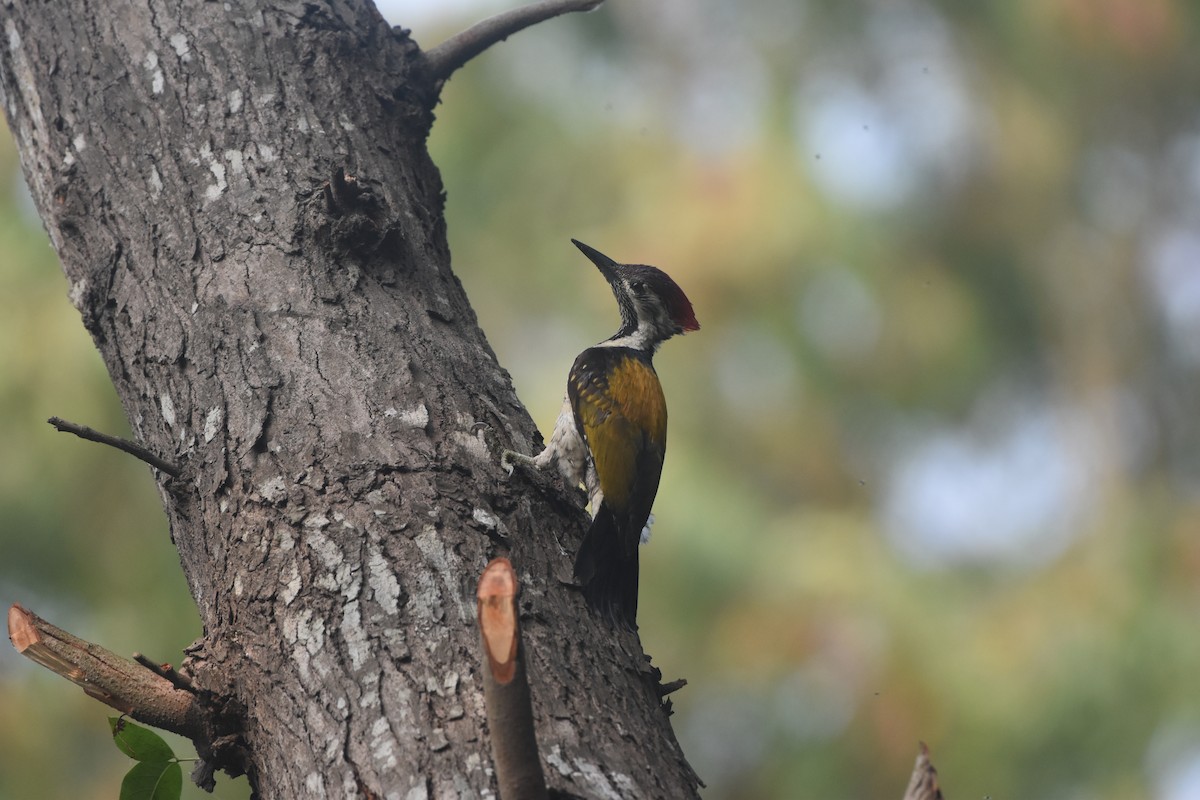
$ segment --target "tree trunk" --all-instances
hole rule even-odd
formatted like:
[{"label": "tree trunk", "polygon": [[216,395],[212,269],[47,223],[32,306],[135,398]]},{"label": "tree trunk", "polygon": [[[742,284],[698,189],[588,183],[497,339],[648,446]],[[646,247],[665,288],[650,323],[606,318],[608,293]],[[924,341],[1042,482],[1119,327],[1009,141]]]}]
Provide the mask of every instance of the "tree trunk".
[{"label": "tree trunk", "polygon": [[103,357],[133,429],[143,445],[183,468],[179,479],[156,473],[174,541],[205,629],[187,661],[195,682],[222,714],[202,748],[222,768],[247,771],[261,797],[456,797],[494,792],[484,723],[474,597],[475,581],[492,556],[509,555],[523,584],[522,621],[541,755],[552,791],[590,797],[688,797],[697,785],[674,740],[653,671],[635,636],[592,617],[570,582],[571,561],[587,521],[578,492],[533,476],[504,477],[497,463],[502,446],[532,452],[538,435],[481,331],[448,261],[440,177],[424,146],[440,86],[407,31],[390,28],[366,0],[283,3],[0,0],[0,94],[32,193],[70,283],[70,296]]}]

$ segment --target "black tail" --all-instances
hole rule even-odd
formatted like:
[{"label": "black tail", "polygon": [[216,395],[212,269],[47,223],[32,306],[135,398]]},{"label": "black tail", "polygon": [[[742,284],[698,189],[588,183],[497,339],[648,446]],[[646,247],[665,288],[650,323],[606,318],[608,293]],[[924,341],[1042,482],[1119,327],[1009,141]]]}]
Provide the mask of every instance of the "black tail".
[{"label": "black tail", "polygon": [[599,510],[579,549],[574,568],[575,579],[582,584],[585,598],[591,607],[612,621],[622,623],[632,630],[636,628],[639,571],[638,554],[641,526],[635,531],[623,530],[631,526],[621,524],[608,506],[602,502]]}]

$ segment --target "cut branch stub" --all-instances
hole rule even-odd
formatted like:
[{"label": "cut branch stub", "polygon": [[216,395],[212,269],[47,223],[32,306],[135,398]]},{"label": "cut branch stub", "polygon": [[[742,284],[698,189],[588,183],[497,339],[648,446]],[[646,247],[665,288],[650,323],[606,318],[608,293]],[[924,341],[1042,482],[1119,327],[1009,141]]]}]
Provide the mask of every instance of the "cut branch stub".
[{"label": "cut branch stub", "polygon": [[945,800],[939,785],[937,773],[929,757],[929,750],[925,742],[919,742],[919,754],[916,759],[910,781],[904,796],[903,800]]},{"label": "cut branch stub", "polygon": [[482,574],[478,589],[478,619],[487,663],[483,683],[492,751],[501,800],[539,800],[548,796],[537,748],[530,692],[523,660],[516,601],[519,587],[511,564],[507,558],[497,558],[490,562]]},{"label": "cut branch stub", "polygon": [[482,574],[478,591],[478,613],[481,632],[491,674],[498,684],[505,685],[511,682],[516,670],[519,633],[516,609],[517,582],[511,563],[505,558],[498,558],[491,561]]}]

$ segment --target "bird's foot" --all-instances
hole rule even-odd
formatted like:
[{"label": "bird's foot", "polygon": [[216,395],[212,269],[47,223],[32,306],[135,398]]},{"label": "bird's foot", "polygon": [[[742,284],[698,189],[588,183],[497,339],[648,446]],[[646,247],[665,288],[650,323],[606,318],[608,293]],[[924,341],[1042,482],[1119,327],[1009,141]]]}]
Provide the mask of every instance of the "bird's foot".
[{"label": "bird's foot", "polygon": [[509,449],[502,450],[500,465],[509,477],[513,474],[515,463],[532,464],[534,460],[533,458]]}]

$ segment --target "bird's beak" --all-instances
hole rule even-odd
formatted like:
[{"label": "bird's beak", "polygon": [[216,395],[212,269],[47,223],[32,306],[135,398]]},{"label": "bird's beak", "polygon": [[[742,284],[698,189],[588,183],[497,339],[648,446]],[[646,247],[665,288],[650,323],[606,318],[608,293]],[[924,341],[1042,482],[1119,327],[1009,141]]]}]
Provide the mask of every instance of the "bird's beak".
[{"label": "bird's beak", "polygon": [[611,285],[617,278],[616,267],[619,265],[612,259],[589,246],[577,240],[571,239],[572,243],[589,258]]}]

